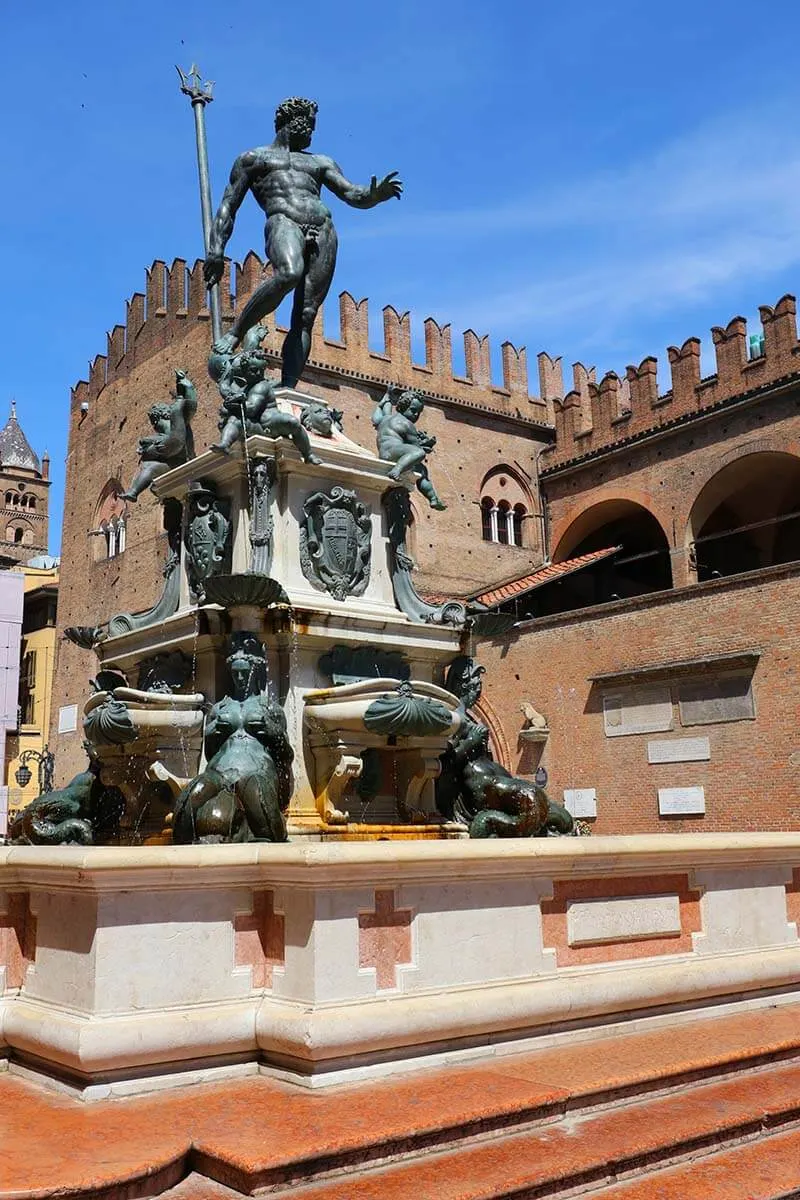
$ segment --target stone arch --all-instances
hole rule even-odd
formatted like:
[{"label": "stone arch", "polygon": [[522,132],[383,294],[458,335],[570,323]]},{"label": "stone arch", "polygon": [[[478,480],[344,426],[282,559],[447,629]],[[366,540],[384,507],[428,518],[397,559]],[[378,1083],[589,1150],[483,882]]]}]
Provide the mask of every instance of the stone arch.
[{"label": "stone arch", "polygon": [[672,588],[672,565],[669,539],[662,523],[648,505],[644,505],[629,496],[614,494],[598,500],[573,517],[570,523],[562,527],[555,542],[552,558],[554,563],[616,546],[620,547],[618,554],[604,568],[608,577],[603,592],[608,599],[618,599]]},{"label": "stone arch", "polygon": [[532,492],[519,470],[506,464],[501,464],[488,471],[481,482],[479,499],[483,540],[509,545],[528,546],[533,545],[530,519],[536,511]]},{"label": "stone arch", "polygon": [[771,439],[758,439],[729,453],[716,463],[695,495],[686,519],[684,540],[688,553],[691,577],[701,582],[800,559],[800,456],[774,444]]},{"label": "stone arch", "polygon": [[16,517],[14,517],[7,525],[6,529],[5,540],[16,545],[32,545],[34,538],[34,531],[31,525],[27,522]]},{"label": "stone arch", "polygon": [[507,770],[512,771],[511,752],[510,746],[497,713],[483,693],[477,702],[470,710],[473,717],[489,729],[490,739],[490,746],[494,759]]}]

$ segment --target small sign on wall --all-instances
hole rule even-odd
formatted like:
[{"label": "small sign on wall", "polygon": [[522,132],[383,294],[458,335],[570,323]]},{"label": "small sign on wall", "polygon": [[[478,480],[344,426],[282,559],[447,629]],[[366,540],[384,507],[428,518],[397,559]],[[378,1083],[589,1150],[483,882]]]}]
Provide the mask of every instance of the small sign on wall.
[{"label": "small sign on wall", "polygon": [[711,756],[709,738],[704,737],[698,738],[679,738],[647,741],[647,756],[649,764],[698,761],[709,761]]},{"label": "small sign on wall", "polygon": [[597,816],[596,788],[581,788],[579,789],[564,789],[563,798],[564,805],[573,817],[578,819],[593,818]]},{"label": "small sign on wall", "polygon": [[701,785],[692,787],[684,787],[662,788],[658,789],[659,815],[701,815],[706,813],[704,789]]},{"label": "small sign on wall", "polygon": [[77,731],[78,721],[78,705],[68,705],[60,707],[59,711],[58,728],[58,733],[68,733]]},{"label": "small sign on wall", "polygon": [[606,693],[603,697],[604,728],[607,738],[646,733],[667,731],[673,727],[673,707],[670,686],[637,686]]}]

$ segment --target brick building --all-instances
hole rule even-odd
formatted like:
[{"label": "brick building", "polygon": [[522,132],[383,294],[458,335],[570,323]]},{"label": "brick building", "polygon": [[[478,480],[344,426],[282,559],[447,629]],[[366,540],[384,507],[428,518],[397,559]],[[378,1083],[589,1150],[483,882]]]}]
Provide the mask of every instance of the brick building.
[{"label": "brick building", "polygon": [[[793,741],[800,700],[794,654],[800,550],[800,362],[793,297],[761,310],[762,332],[749,337],[741,317],[713,331],[717,371],[703,379],[698,338],[669,349],[672,389],[659,396],[655,358],[596,382],[594,372],[577,363],[571,392],[563,388],[560,359],[539,355],[539,395],[529,394],[525,351],[502,345],[502,384],[493,384],[488,339],[464,334],[465,376],[453,372],[450,327],[424,322],[424,362],[414,362],[409,315],[383,309],[384,346],[369,347],[367,305],[344,292],[335,339],[318,324],[303,388],[343,408],[349,436],[372,445],[371,409],[388,381],[417,387],[426,396],[425,428],[439,439],[430,470],[449,511],[432,514],[416,495],[413,540],[421,591],[472,596],[516,613],[521,623],[506,637],[477,649],[488,671],[481,707],[502,762],[526,774],[545,764],[554,794],[594,820],[597,831],[795,826],[800,813],[793,782],[799,750]],[[198,451],[214,440],[218,400],[204,369],[210,333],[200,266],[176,260],[169,268],[157,261],[147,274],[146,291],[128,301],[127,314],[72,395],[58,627],[99,623],[114,611],[144,609],[154,602],[167,549],[159,508],[149,494],[128,509],[117,496],[136,465],[135,443],[146,426],[146,410],[170,388],[175,366],[187,369],[197,384],[201,403],[194,426]],[[62,780],[83,763],[78,716],[92,662],[83,650],[59,640],[52,735]],[[221,290],[227,317],[258,280],[263,264],[252,255],[227,273]],[[546,715],[550,734],[523,730],[522,701]],[[277,361],[282,334],[271,329],[266,345]]]},{"label": "brick building", "polygon": [[0,432],[0,568],[27,561],[37,553],[47,553],[49,530],[48,504],[50,459],[46,452],[40,460],[31,447],[17,419],[16,406],[12,401],[10,416]]}]

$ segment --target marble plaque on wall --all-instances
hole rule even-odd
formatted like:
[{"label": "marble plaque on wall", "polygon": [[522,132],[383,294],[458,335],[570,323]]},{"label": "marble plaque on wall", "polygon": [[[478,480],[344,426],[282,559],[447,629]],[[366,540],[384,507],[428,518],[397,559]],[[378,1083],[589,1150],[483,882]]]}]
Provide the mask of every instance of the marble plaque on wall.
[{"label": "marble plaque on wall", "polygon": [[705,802],[704,789],[701,785],[700,786],[682,787],[662,788],[658,789],[659,815],[696,815],[705,813]]},{"label": "marble plaque on wall", "polygon": [[646,896],[614,897],[569,903],[567,909],[568,946],[601,944],[605,942],[621,942],[667,936],[679,936],[681,932],[680,903],[678,895],[663,894]]},{"label": "marble plaque on wall", "polygon": [[573,817],[581,819],[597,817],[596,788],[579,788],[577,789],[564,789],[563,796],[564,805]]},{"label": "marble plaque on wall", "polygon": [[77,731],[78,717],[78,709],[77,705],[62,706],[59,710],[58,725],[58,732],[61,733],[73,732]]},{"label": "marble plaque on wall", "polygon": [[702,761],[710,761],[710,743],[707,737],[698,738],[683,738],[655,740],[647,742],[647,750],[648,762],[652,764],[659,763]]},{"label": "marble plaque on wall", "polygon": [[712,724],[732,721],[753,719],[755,715],[751,675],[735,674],[711,679],[692,681],[681,684],[678,691],[678,699],[682,725]]},{"label": "marble plaque on wall", "polygon": [[661,732],[671,729],[673,724],[673,707],[670,686],[647,686],[626,688],[606,693],[603,697],[604,727],[606,736],[612,737],[653,732]]}]

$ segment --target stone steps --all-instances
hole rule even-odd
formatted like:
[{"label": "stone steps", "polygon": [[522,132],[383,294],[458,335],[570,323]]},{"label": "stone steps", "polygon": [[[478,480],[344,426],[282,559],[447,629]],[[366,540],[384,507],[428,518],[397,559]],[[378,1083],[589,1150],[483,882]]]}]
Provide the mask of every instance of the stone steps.
[{"label": "stone steps", "polygon": [[0,1076],[0,1196],[23,1200],[52,1195],[92,1200],[163,1196],[173,1200],[218,1200],[266,1189],[304,1200],[366,1197],[379,1194],[448,1200],[509,1195],[562,1195],[567,1188],[606,1187],[620,1174],[638,1167],[654,1172],[691,1153],[705,1154],[800,1122],[800,1004],[783,1004],[605,1036],[567,1041],[525,1053],[498,1053],[476,1060],[311,1092],[259,1075],[90,1104],[38,1088],[10,1075]]},{"label": "stone steps", "polygon": [[[590,1193],[592,1200],[725,1200],[796,1200],[800,1195],[800,1130],[792,1129],[697,1159],[650,1173],[641,1178],[620,1183]],[[188,1195],[185,1200],[196,1200]]]},{"label": "stone steps", "polygon": [[[474,1140],[454,1148],[402,1159],[383,1166],[289,1188],[293,1200],[396,1200],[413,1197],[441,1200],[506,1200],[539,1197],[564,1197],[586,1189],[608,1198],[629,1196],[619,1177],[636,1173],[629,1197],[641,1200],[658,1195],[648,1188],[651,1181],[670,1174],[658,1169],[678,1161],[681,1165],[671,1168],[681,1180],[691,1179],[706,1154],[717,1158],[720,1149],[741,1157],[740,1198],[754,1196],[744,1169],[758,1171],[770,1158],[770,1147],[776,1138],[763,1135],[783,1128],[784,1152],[773,1171],[784,1191],[764,1191],[764,1197],[791,1195],[795,1181],[800,1181],[800,1153],[784,1182],[777,1166],[791,1159],[791,1148],[800,1148],[800,1064],[791,1063],[720,1081],[696,1084],[671,1094],[618,1105],[594,1112],[570,1114],[552,1123]],[[691,1193],[665,1192],[669,1196],[717,1196],[699,1189]],[[742,1139],[759,1139],[744,1147]],[[680,1162],[692,1155],[692,1163]]]}]

